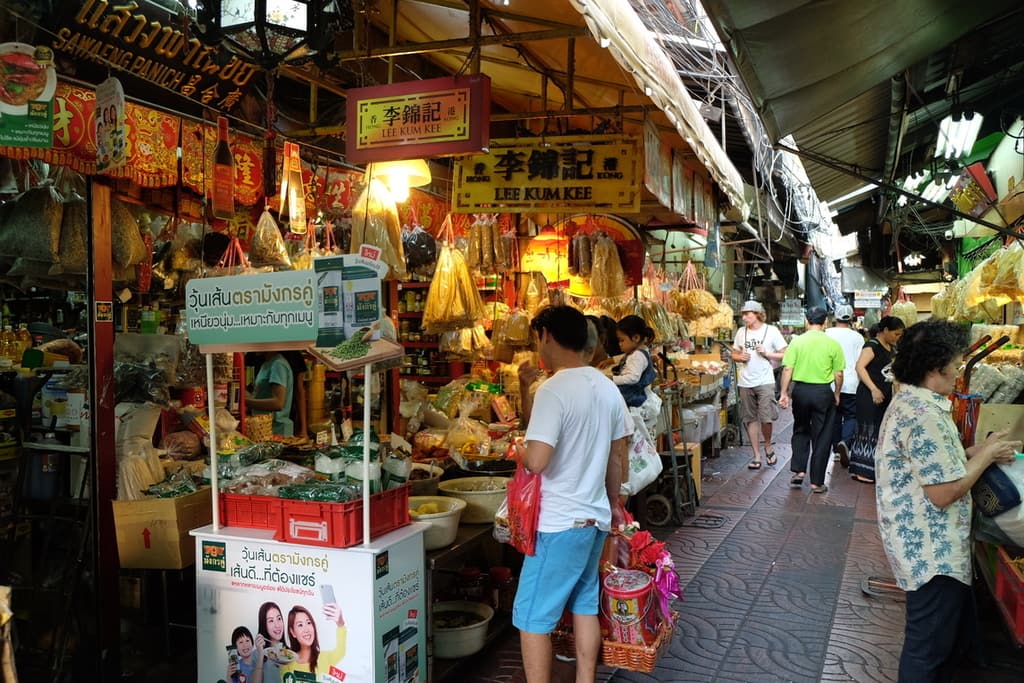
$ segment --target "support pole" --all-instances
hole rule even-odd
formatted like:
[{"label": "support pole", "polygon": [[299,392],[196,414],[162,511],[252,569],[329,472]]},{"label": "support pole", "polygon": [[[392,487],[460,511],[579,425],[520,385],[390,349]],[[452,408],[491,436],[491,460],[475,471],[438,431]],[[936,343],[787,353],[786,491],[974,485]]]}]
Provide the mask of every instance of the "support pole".
[{"label": "support pole", "polygon": [[210,472],[212,507],[212,519],[213,533],[218,533],[220,524],[219,505],[219,456],[218,452],[215,417],[216,413],[213,362],[213,354],[206,353],[207,402],[208,406],[209,431]]}]

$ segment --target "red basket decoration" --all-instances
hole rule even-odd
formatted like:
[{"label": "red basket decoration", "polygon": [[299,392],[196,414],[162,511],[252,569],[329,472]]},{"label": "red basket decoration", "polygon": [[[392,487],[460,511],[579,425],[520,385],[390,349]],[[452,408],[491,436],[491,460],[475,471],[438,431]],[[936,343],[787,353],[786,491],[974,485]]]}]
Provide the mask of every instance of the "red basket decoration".
[{"label": "red basket decoration", "polygon": [[[601,663],[611,667],[647,673],[654,672],[657,661],[667,650],[672,640],[675,622],[678,618],[678,612],[672,611],[671,620],[663,620],[659,626],[657,638],[651,645],[635,645],[611,641],[606,639],[602,640]],[[552,634],[553,649],[556,654],[566,657],[575,658],[575,643],[573,633],[570,629],[556,629]]]}]

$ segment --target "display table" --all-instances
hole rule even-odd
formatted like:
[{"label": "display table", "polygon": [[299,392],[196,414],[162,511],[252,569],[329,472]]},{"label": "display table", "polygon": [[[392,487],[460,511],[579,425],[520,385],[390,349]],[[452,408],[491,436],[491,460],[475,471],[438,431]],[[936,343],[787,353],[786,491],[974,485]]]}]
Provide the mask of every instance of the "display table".
[{"label": "display table", "polygon": [[[307,612],[315,627],[320,649],[316,677],[286,662],[280,669],[282,676],[295,669],[294,682],[335,683],[339,681],[414,682],[427,681],[426,636],[426,585],[423,537],[427,524],[413,523],[374,539],[368,544],[342,549],[285,543],[273,540],[273,531],[209,526],[191,531],[196,540],[196,584],[199,681],[210,682],[224,679],[228,664],[227,648],[237,627],[245,626],[254,638],[260,630],[259,615],[264,604],[273,602],[284,620],[284,644],[294,652],[300,647],[291,632],[292,621]],[[334,627],[325,613],[325,605],[336,603],[342,615],[343,627]],[[295,657],[286,651],[284,659]]]}]

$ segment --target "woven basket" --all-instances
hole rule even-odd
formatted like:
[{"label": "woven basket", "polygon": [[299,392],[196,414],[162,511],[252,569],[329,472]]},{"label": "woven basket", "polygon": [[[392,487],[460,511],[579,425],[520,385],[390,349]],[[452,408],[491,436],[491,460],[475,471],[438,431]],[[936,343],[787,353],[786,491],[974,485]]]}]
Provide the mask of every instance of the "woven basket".
[{"label": "woven basket", "polygon": [[273,434],[273,414],[263,414],[247,416],[245,422],[245,436],[254,442],[262,442],[272,440]]},{"label": "woven basket", "polygon": [[[651,645],[636,645],[611,641],[606,639],[602,639],[601,663],[610,667],[649,673],[655,669],[657,661],[670,646],[678,613],[673,611],[670,620],[661,622],[657,637]],[[575,642],[571,628],[566,629],[558,628],[552,634],[552,643],[555,654],[575,658]]]}]

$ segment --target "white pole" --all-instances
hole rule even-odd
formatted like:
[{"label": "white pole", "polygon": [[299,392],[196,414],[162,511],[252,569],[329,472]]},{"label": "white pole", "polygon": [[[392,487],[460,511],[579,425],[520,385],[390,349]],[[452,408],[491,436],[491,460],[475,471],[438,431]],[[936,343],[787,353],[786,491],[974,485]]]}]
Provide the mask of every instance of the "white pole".
[{"label": "white pole", "polygon": [[218,473],[219,459],[217,445],[215,415],[216,414],[213,365],[213,357],[212,353],[206,353],[206,360],[207,396],[209,427],[210,477],[211,481],[212,511],[212,524],[214,533],[218,533],[220,524],[219,513],[219,495]]},{"label": "white pole", "polygon": [[371,379],[372,363],[367,363],[364,367],[364,387],[363,392],[364,398],[363,417],[363,526],[364,546],[369,545],[371,541],[370,536],[370,465],[369,461],[371,432],[370,428],[371,414]]}]

